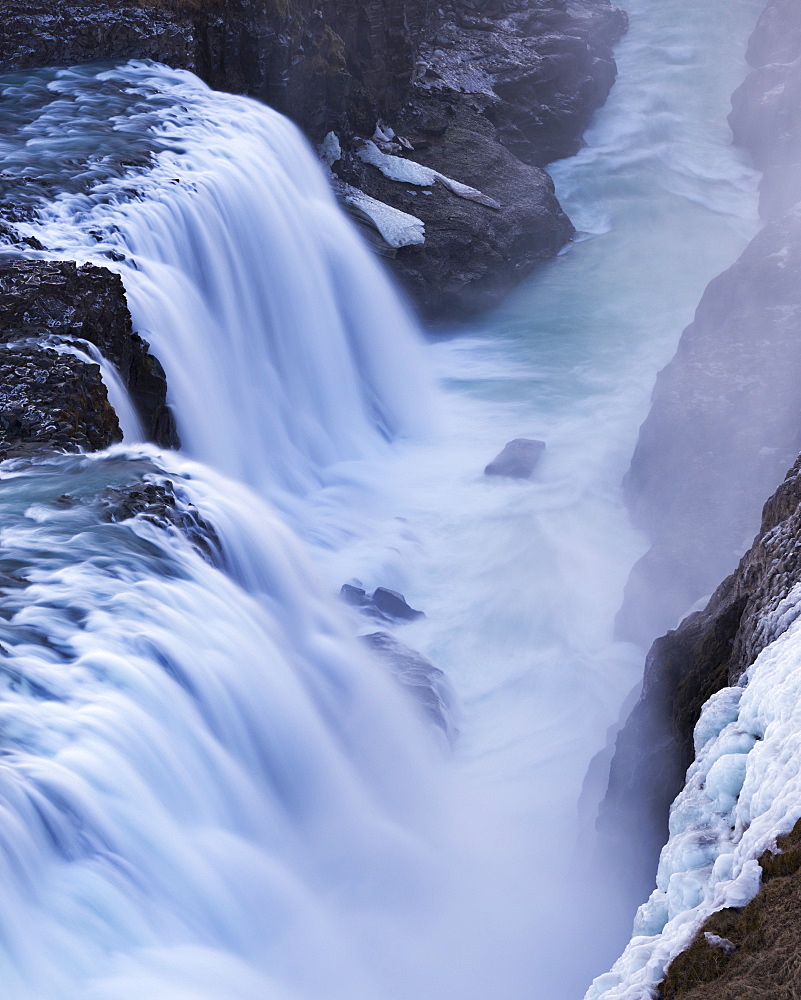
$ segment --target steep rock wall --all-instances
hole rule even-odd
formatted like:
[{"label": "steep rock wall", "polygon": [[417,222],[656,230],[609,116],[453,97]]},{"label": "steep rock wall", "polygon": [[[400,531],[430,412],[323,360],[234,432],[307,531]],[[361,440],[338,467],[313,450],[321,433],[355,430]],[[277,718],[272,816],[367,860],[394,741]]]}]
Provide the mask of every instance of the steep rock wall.
[{"label": "steep rock wall", "polygon": [[650,411],[641,432],[625,487],[634,520],[650,537],[651,548],[632,572],[619,622],[621,635],[642,642],[672,626],[694,602],[711,592],[722,577],[731,572],[757,530],[762,502],[776,487],[801,446],[801,428],[795,414],[801,401],[801,281],[797,280],[801,263],[801,169],[801,104],[801,11],[786,0],[771,0],[761,18],[749,45],[748,58],[755,67],[733,97],[731,123],[736,141],[746,145],[763,171],[761,209],[768,224],[754,239],[733,267],[710,283],[692,323],[683,334],[675,357],[658,377]]},{"label": "steep rock wall", "polygon": [[[731,122],[736,138],[749,146],[762,170],[761,211],[767,222],[734,266],[711,283],[675,357],[659,377],[650,414],[644,423],[626,486],[635,520],[651,534],[652,548],[634,570],[619,623],[624,634],[643,640],[652,628],[668,625],[694,600],[714,589],[709,603],[654,643],[647,658],[642,696],[619,735],[599,827],[614,842],[626,841],[631,874],[643,899],[651,887],[659,849],[667,838],[668,811],[693,760],[693,731],[707,698],[722,688],[735,683],[776,635],[765,624],[801,579],[801,456],[780,481],[801,447],[801,191],[796,174],[801,120],[797,98],[801,55],[801,10],[785,0],[771,0],[757,25],[747,53],[754,70],[734,96]],[[764,934],[748,937],[749,957],[738,963],[746,978],[716,981],[728,967],[700,936],[665,983],[664,997],[789,996],[795,972],[786,963],[751,959],[768,942]],[[780,920],[783,903],[770,903],[772,896],[785,896],[789,883],[764,888],[751,912],[761,920]],[[742,922],[738,914],[701,929],[718,934]],[[707,956],[701,973],[696,965],[700,955]],[[776,490],[761,510],[762,498]],[[755,916],[745,920],[753,931]],[[746,538],[757,531],[750,548]]]}]

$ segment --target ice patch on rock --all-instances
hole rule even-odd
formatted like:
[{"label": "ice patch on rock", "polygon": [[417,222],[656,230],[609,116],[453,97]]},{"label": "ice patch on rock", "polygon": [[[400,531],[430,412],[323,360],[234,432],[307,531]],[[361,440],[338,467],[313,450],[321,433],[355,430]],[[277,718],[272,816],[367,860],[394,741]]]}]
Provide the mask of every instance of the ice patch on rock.
[{"label": "ice patch on rock", "polygon": [[425,226],[422,220],[415,216],[397,209],[366,194],[350,184],[334,179],[333,185],[338,197],[360,217],[374,226],[384,240],[390,247],[397,248],[413,245],[419,245],[425,243]]},{"label": "ice patch on rock", "polygon": [[451,178],[427,166],[406,158],[382,152],[372,140],[365,140],[363,146],[356,154],[362,161],[378,168],[384,176],[395,181],[425,187],[431,187],[437,182],[441,183],[457,196],[473,201],[496,210],[501,208],[500,203],[478,190]]},{"label": "ice patch on rock", "polygon": [[688,770],[685,786],[671,807],[669,839],[661,854],[655,891],[637,913],[632,940],[611,971],[597,978],[586,994],[586,1000],[642,1000],[653,997],[671,959],[686,948],[710,914],[722,908],[746,906],[761,887],[760,855],[774,847],[778,837],[790,832],[801,815],[801,587],[797,587],[765,621],[775,637],[743,676],[747,686],[729,687],[711,696],[693,733],[697,758]]}]

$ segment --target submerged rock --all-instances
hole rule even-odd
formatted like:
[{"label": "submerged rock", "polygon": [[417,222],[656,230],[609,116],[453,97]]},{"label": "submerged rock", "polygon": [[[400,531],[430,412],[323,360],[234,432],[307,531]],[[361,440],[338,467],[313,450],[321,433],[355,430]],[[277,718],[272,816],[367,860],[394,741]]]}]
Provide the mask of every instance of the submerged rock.
[{"label": "submerged rock", "polygon": [[180,492],[170,480],[165,479],[158,482],[139,481],[106,489],[99,497],[101,520],[114,523],[139,517],[161,528],[175,528],[184,535],[206,560],[217,566],[221,560],[221,546],[216,531],[200,514],[196,507]]},{"label": "submerged rock", "polygon": [[499,476],[524,479],[530,478],[546,447],[545,442],[534,439],[514,439],[506,444],[502,451],[485,467],[484,474],[490,476]]},{"label": "submerged rock", "polygon": [[426,714],[443,732],[452,744],[458,734],[454,724],[453,715],[455,700],[453,690],[444,672],[421,654],[383,631],[361,636],[364,642],[387,663],[398,681],[407,688]]}]

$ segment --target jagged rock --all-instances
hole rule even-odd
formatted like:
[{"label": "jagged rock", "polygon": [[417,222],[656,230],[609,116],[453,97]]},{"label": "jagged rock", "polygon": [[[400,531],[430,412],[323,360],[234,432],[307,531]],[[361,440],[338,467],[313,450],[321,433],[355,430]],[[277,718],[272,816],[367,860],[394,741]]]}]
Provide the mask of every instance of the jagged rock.
[{"label": "jagged rock", "polygon": [[502,451],[485,467],[484,474],[490,476],[499,476],[523,479],[530,478],[546,447],[545,442],[534,439],[514,439],[506,444]]},{"label": "jagged rock", "polygon": [[635,842],[627,846],[627,864],[645,889],[652,877],[659,849],[666,840],[668,808],[682,787],[685,773],[694,757],[693,730],[705,703],[713,693],[735,682],[786,626],[772,614],[801,579],[801,456],[764,507],[760,533],[733,573],[718,587],[704,610],[689,615],[677,629],[656,640],[647,657],[642,695],[618,737],[608,788],[599,826],[615,839],[636,821],[639,831]]},{"label": "jagged rock", "polygon": [[347,603],[358,608],[365,614],[378,620],[389,622],[394,621],[412,621],[424,616],[423,612],[411,608],[401,594],[387,588],[379,587],[370,595],[361,587],[345,583],[340,590],[340,597]]},{"label": "jagged rock", "polygon": [[364,642],[388,664],[397,680],[407,688],[423,710],[444,733],[450,742],[454,742],[457,735],[453,719],[455,696],[444,672],[421,654],[383,631],[361,636]]},{"label": "jagged rock", "polygon": [[729,119],[736,142],[751,150],[756,166],[764,172],[760,184],[760,212],[765,219],[775,219],[801,200],[801,118],[797,110],[801,101],[801,16],[794,0],[771,0],[765,9],[749,42],[747,57],[754,69],[732,97],[733,109]]},{"label": "jagged rock", "polygon": [[37,346],[0,347],[0,460],[33,454],[43,450],[100,450],[122,438],[115,412],[109,403],[98,365],[86,364],[75,357]]},{"label": "jagged rock", "polygon": [[[15,365],[14,358],[28,358],[27,367],[17,364],[12,381],[5,381],[5,457],[30,451],[31,445],[96,450],[121,439],[119,429],[97,367],[47,348],[48,338],[85,340],[94,345],[116,367],[136,406],[146,433],[160,445],[177,445],[174,421],[166,403],[166,379],[159,363],[150,355],[144,342],[132,332],[131,321],[120,276],[91,264],[78,267],[74,262],[12,259],[0,260],[0,343],[4,344],[0,357],[7,370]],[[15,421],[16,397],[24,393],[27,400],[24,418]]]}]

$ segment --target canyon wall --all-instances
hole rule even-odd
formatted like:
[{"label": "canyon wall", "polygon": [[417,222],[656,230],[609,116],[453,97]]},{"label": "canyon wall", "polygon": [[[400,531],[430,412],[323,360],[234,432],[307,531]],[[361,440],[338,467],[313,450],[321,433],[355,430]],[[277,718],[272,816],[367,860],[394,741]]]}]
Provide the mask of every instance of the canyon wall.
[{"label": "canyon wall", "polygon": [[[735,140],[749,149],[762,173],[760,209],[765,225],[733,266],[710,284],[673,360],[658,377],[650,413],[642,428],[626,486],[633,517],[650,537],[652,547],[632,572],[619,622],[621,634],[639,641],[672,624],[695,601],[713,591],[706,604],[653,644],[647,659],[642,696],[619,735],[599,828],[615,845],[632,844],[627,867],[642,898],[651,890],[659,847],[668,839],[668,811],[698,750],[698,724],[702,709],[714,693],[743,684],[745,671],[793,622],[782,610],[801,580],[801,456],[801,316],[801,12],[788,0],[770,0],[747,48],[751,74],[733,96],[731,122]],[[769,852],[759,859],[764,886],[748,906],[727,907],[693,930],[656,992],[659,996],[689,1000],[791,997],[800,983],[787,943],[797,940],[799,902],[795,836],[779,829],[779,861]]]}]

